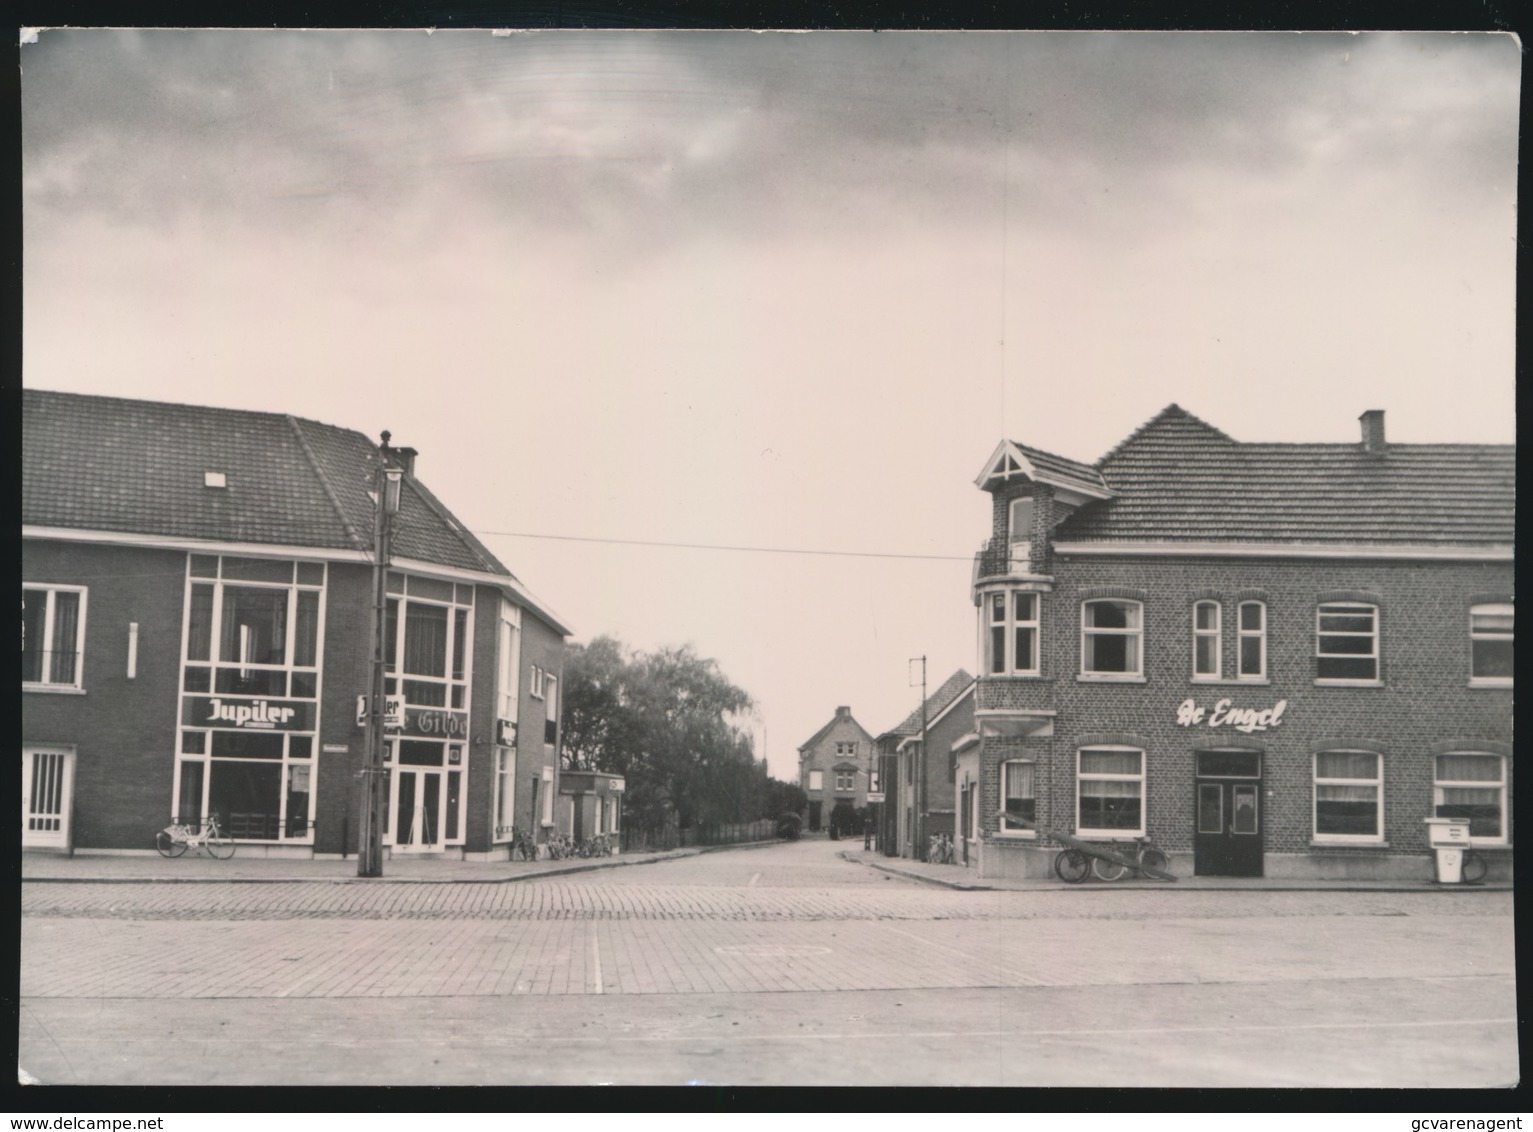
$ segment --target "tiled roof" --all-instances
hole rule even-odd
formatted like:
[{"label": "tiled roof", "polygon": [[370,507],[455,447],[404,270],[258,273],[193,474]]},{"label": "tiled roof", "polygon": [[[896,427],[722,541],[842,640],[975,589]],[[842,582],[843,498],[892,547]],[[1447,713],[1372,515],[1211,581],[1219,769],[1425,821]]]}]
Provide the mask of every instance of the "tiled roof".
[{"label": "tiled roof", "polygon": [[[374,444],[361,433],[287,415],[36,390],[23,390],[22,516],[23,524],[214,541],[262,543],[344,550],[368,550],[372,540]],[[510,572],[412,476],[405,477],[393,548],[395,556],[508,576]],[[227,487],[205,487],[205,472],[223,472]]]},{"label": "tiled roof", "polygon": [[1107,486],[1097,468],[1062,456],[1029,446],[1014,442],[1019,450],[1023,452],[1032,463],[1042,479],[1047,482],[1068,486],[1082,487],[1094,492],[1106,490]]},{"label": "tiled roof", "polygon": [[851,722],[866,734],[866,730],[849,713],[844,716],[838,713],[814,733],[811,737],[801,744],[796,749],[801,752],[817,744],[828,734],[837,723],[846,720]]},{"label": "tiled roof", "polygon": [[[936,691],[930,694],[925,702],[925,716],[928,723],[939,715],[958,698],[974,682],[974,678],[963,669],[958,669]],[[918,707],[899,724],[885,733],[880,738],[887,736],[911,736],[921,733],[922,708]]]},{"label": "tiled roof", "polygon": [[1380,455],[1365,453],[1362,444],[1240,443],[1173,404],[1104,456],[1096,466],[1116,497],[1087,504],[1056,527],[1056,541],[1258,542],[1459,545],[1511,544],[1515,526],[1515,445],[1388,444]]}]

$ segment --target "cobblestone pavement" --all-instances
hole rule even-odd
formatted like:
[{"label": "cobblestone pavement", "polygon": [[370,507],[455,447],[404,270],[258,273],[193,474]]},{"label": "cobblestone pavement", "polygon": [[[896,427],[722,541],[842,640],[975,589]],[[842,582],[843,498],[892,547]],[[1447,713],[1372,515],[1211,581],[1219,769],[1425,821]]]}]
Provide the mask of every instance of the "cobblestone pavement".
[{"label": "cobblestone pavement", "polygon": [[[888,877],[812,842],[516,883],[23,884],[21,1064],[45,1081],[271,1083],[283,1072],[309,1082],[356,1081],[357,1063],[337,1055],[361,1040],[394,1051],[379,1062],[413,1083],[679,1081],[698,1058],[728,1083],[1169,1083],[1091,1052],[1153,1033],[1176,1084],[1506,1084],[1516,1080],[1515,979],[1511,893],[1130,890],[958,892]],[[828,1032],[882,1051],[859,1070],[809,1049]],[[504,1058],[537,1033],[540,1046],[571,1049],[565,1068]],[[1022,1062],[956,1056],[997,1045],[1029,1054]],[[216,1067],[192,1051],[222,1042]],[[480,1046],[458,1032],[461,1024],[487,1036]],[[1230,1051],[1260,1049],[1266,1054],[1243,1062]],[[502,1003],[517,1000],[513,1034]],[[933,1040],[953,1047],[933,1059]]]}]

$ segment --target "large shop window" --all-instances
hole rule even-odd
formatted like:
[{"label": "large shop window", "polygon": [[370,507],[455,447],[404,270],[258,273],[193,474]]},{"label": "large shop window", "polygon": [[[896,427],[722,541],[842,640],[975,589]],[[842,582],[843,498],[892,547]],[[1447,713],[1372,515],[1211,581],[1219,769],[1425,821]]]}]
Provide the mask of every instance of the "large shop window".
[{"label": "large shop window", "polygon": [[54,689],[80,689],[82,685],[82,663],[85,623],[86,588],[82,587],[53,586],[24,584],[22,594],[22,682],[24,686]]},{"label": "large shop window", "polygon": [[1505,844],[1507,840],[1505,762],[1501,756],[1481,753],[1457,753],[1437,756],[1435,762],[1434,791],[1434,812],[1436,817],[1468,822],[1471,840],[1485,844]]},{"label": "large shop window", "polygon": [[1355,751],[1333,751],[1316,754],[1314,770],[1314,833],[1317,840],[1382,841],[1382,757],[1376,753]]},{"label": "large shop window", "polygon": [[1514,606],[1510,603],[1475,605],[1470,612],[1470,632],[1472,659],[1471,682],[1477,685],[1512,686],[1514,671]]},{"label": "large shop window", "polygon": [[[387,694],[403,695],[406,707],[442,708],[454,711],[466,711],[468,690],[467,657],[469,653],[470,609],[415,597],[413,593],[408,598],[390,597],[387,602],[385,655],[387,659]],[[452,587],[445,587],[444,600],[451,600]],[[468,593],[466,600],[472,600],[468,586],[457,588]],[[412,577],[408,582],[413,590],[418,580]]]},{"label": "large shop window", "polygon": [[1266,677],[1265,663],[1266,655],[1266,607],[1261,601],[1246,601],[1239,604],[1237,633],[1238,649],[1238,679],[1259,680]]},{"label": "large shop window", "polygon": [[1039,595],[1033,592],[1009,591],[988,594],[986,599],[987,621],[985,668],[992,675],[1017,674],[1037,675],[1038,671]]},{"label": "large shop window", "polygon": [[1082,603],[1082,674],[1115,678],[1138,677],[1141,673],[1142,603],[1128,600],[1093,600]]},{"label": "large shop window", "polygon": [[1036,764],[1031,761],[1012,760],[1001,763],[1001,785],[1004,809],[1000,824],[1001,833],[1033,835],[1032,827],[1036,822],[1036,790],[1035,786]]},{"label": "large shop window", "polygon": [[206,813],[216,814],[224,831],[238,839],[258,841],[312,840],[314,766],[325,565],[316,563],[194,555],[189,557],[182,684],[182,716],[174,804],[179,819],[198,823]]},{"label": "large shop window", "polygon": [[1345,602],[1319,604],[1317,612],[1316,680],[1326,682],[1352,683],[1356,682],[1377,683],[1379,675],[1378,660],[1379,656],[1378,611],[1374,605]]},{"label": "large shop window", "polygon": [[496,840],[508,840],[512,835],[514,823],[514,783],[516,764],[516,752],[512,749],[502,747],[497,750],[494,824]]},{"label": "large shop window", "polygon": [[1079,753],[1077,831],[1086,835],[1135,836],[1144,834],[1144,752],[1135,748],[1083,748]]},{"label": "large shop window", "polygon": [[1193,677],[1204,679],[1217,679],[1221,674],[1221,609],[1219,603],[1212,601],[1199,601],[1193,605]]}]

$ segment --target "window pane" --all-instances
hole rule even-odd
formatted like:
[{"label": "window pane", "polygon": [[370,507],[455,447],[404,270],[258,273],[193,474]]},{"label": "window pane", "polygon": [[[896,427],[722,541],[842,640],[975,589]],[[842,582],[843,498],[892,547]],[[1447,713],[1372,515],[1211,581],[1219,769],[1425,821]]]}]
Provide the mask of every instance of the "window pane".
[{"label": "window pane", "polygon": [[[219,694],[285,696],[287,692],[287,672],[274,669],[242,669],[231,667],[220,667],[216,672],[215,689]],[[188,678],[195,672],[206,673],[207,669],[187,669]]]},{"label": "window pane", "polygon": [[1129,672],[1134,670],[1130,660],[1132,638],[1120,635],[1109,635],[1105,636],[1091,635],[1086,640],[1086,671],[1091,672]]},{"label": "window pane", "polygon": [[225,586],[223,592],[223,610],[220,660],[250,664],[284,664],[286,655],[286,624],[288,591],[284,590],[233,586]]},{"label": "window pane", "polygon": [[1197,630],[1210,631],[1217,628],[1217,606],[1210,602],[1202,602],[1195,605],[1195,622]]},{"label": "window pane", "polygon": [[1223,832],[1223,817],[1222,813],[1223,787],[1217,784],[1200,784],[1198,795],[1198,823],[1197,828],[1199,833],[1219,834]]},{"label": "window pane", "polygon": [[1259,603],[1242,603],[1239,610],[1240,629],[1247,631],[1254,632],[1262,630],[1263,625],[1263,606]]},{"label": "window pane", "polygon": [[1000,674],[1006,672],[1005,642],[1006,630],[1004,624],[992,627],[989,636],[989,670],[991,674]]},{"label": "window pane", "polygon": [[400,740],[398,754],[400,765],[442,766],[444,758],[444,746],[439,742]]},{"label": "window pane", "polygon": [[992,594],[990,598],[990,618],[992,622],[1000,623],[1005,621],[1005,594]]},{"label": "window pane", "polygon": [[190,555],[189,572],[192,577],[205,578],[216,578],[218,574],[218,560],[217,556]]},{"label": "window pane", "polygon": [[1034,797],[1034,763],[1006,763],[1004,767],[1006,780],[1005,789],[1007,808],[1010,809],[1013,801]]},{"label": "window pane", "polygon": [[1086,605],[1087,625],[1094,628],[1137,628],[1139,624],[1139,607],[1137,603],[1108,601],[1092,601]]},{"label": "window pane", "polygon": [[75,683],[76,651],[79,605],[79,593],[58,591],[54,595],[54,614],[52,647],[52,660],[49,679],[56,684],[71,684]]},{"label": "window pane", "polygon": [[1377,775],[1378,758],[1376,754],[1360,752],[1327,752],[1316,756],[1316,777],[1320,779],[1375,779]]},{"label": "window pane", "polygon": [[213,598],[213,587],[209,585],[195,584],[192,588],[188,620],[187,659],[192,660],[209,660],[211,646]]},{"label": "window pane", "polygon": [[1441,789],[1442,799],[1436,807],[1435,816],[1469,822],[1471,837],[1499,838],[1501,834],[1501,788],[1478,789],[1445,787]]},{"label": "window pane", "polygon": [[446,706],[447,686],[442,683],[425,681],[407,680],[404,683],[404,696],[407,703],[413,705],[439,707]]},{"label": "window pane", "polygon": [[219,731],[212,731],[212,755],[217,758],[280,760],[283,754],[283,734],[274,732]]},{"label": "window pane", "polygon": [[1491,678],[1512,677],[1514,670],[1514,648],[1512,640],[1490,639],[1477,639],[1472,642],[1472,675],[1476,677]]},{"label": "window pane", "polygon": [[214,762],[209,765],[209,809],[219,816],[221,826],[225,833],[236,838],[252,840],[277,840],[279,836],[280,811],[281,765],[245,762]]},{"label": "window pane", "polygon": [[1018,592],[1013,594],[1014,608],[1014,619],[1019,622],[1031,622],[1036,620],[1036,605],[1037,595],[1032,593]]},{"label": "window pane", "polygon": [[1238,834],[1253,834],[1257,832],[1257,799],[1255,786],[1236,786],[1232,788],[1233,800],[1233,809],[1232,832]]},{"label": "window pane", "polygon": [[1514,611],[1512,606],[1481,606],[1471,611],[1471,624],[1473,632],[1499,632],[1512,633],[1514,629]]},{"label": "window pane", "polygon": [[1014,665],[1017,671],[1030,671],[1037,667],[1034,654],[1035,630],[1029,627],[1024,629],[1019,627],[1015,631],[1015,642]]},{"label": "window pane", "polygon": [[1203,751],[1197,753],[1197,774],[1202,777],[1260,777],[1260,753],[1253,751]]},{"label": "window pane", "polygon": [[184,690],[188,692],[205,693],[211,691],[211,670],[205,667],[188,667],[184,674]]},{"label": "window pane", "polygon": [[1261,637],[1249,636],[1240,638],[1240,675],[1245,676],[1260,676],[1263,671],[1262,647],[1263,641]]},{"label": "window pane", "polygon": [[425,605],[411,602],[407,606],[405,632],[404,671],[408,673],[442,677],[446,675],[447,652],[447,611],[445,607]]},{"label": "window pane", "polygon": [[314,698],[317,693],[317,674],[313,672],[294,672],[291,676],[290,696],[303,698]]},{"label": "window pane", "polygon": [[175,818],[178,822],[196,827],[201,825],[202,817],[202,800],[205,764],[197,761],[184,761],[180,768],[180,785],[178,811]]},{"label": "window pane", "polygon": [[1374,648],[1374,638],[1370,636],[1336,635],[1322,635],[1319,639],[1319,652],[1324,655],[1372,655]]},{"label": "window pane", "polygon": [[300,584],[315,585],[322,585],[325,577],[325,566],[321,563],[311,563],[299,562],[297,566],[297,580]]},{"label": "window pane", "polygon": [[1376,679],[1377,670],[1374,658],[1349,659],[1320,657],[1317,661],[1317,677],[1324,679]]},{"label": "window pane", "polygon": [[1087,792],[1088,783],[1082,783],[1079,822],[1080,828],[1115,830],[1135,830],[1140,828],[1141,803],[1137,793],[1138,783],[1089,783],[1092,788],[1100,786],[1127,786],[1135,790],[1134,794],[1119,793],[1111,794]]},{"label": "window pane", "polygon": [[1199,675],[1218,675],[1217,657],[1216,652],[1218,641],[1216,637],[1204,635],[1200,635],[1195,638],[1195,673]]},{"label": "window pane", "polygon": [[1372,634],[1373,628],[1373,614],[1369,612],[1354,612],[1332,613],[1322,612],[1320,619],[1320,627],[1322,631]]},{"label": "window pane", "polygon": [[312,755],[312,749],[313,737],[306,735],[290,735],[288,749],[289,757],[295,759],[309,759]]},{"label": "window pane", "polygon": [[189,730],[182,733],[182,740],[181,749],[183,753],[202,754],[206,752],[206,743],[207,733],[203,731]]},{"label": "window pane", "polygon": [[1323,834],[1359,835],[1371,836],[1378,834],[1377,807],[1377,791],[1375,787],[1354,786],[1317,786],[1316,811],[1316,833]]},{"label": "window pane", "polygon": [[304,837],[308,831],[308,814],[311,768],[308,764],[289,767],[289,778],[286,805],[286,837]]},{"label": "window pane", "polygon": [[453,644],[453,656],[452,675],[454,679],[464,679],[465,673],[465,660],[467,629],[467,609],[454,609]]},{"label": "window pane", "polygon": [[1465,781],[1498,782],[1502,781],[1502,761],[1499,756],[1477,755],[1444,755],[1437,757],[1436,776],[1439,781]]},{"label": "window pane", "polygon": [[1142,753],[1137,751],[1117,751],[1083,750],[1080,754],[1080,773],[1085,774],[1117,774],[1136,775],[1140,773]]},{"label": "window pane", "polygon": [[22,605],[22,680],[26,682],[41,682],[43,677],[43,654],[45,650],[43,636],[46,613],[47,591],[39,590],[24,590]]},{"label": "window pane", "polygon": [[315,591],[298,591],[297,596],[293,665],[310,668],[316,665],[316,658],[319,612],[319,594]]},{"label": "window pane", "polygon": [[291,561],[277,561],[262,559],[247,559],[224,557],[222,566],[223,578],[286,584],[292,582],[294,565]]}]

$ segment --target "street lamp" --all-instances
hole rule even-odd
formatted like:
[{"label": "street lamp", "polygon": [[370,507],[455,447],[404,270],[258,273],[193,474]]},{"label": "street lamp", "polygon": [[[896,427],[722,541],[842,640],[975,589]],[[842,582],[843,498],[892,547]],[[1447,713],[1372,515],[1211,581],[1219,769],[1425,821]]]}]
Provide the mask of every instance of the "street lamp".
[{"label": "street lamp", "polygon": [[384,824],[385,772],[383,757],[386,725],[385,658],[387,603],[386,582],[393,517],[398,514],[403,470],[394,460],[389,431],[383,431],[375,477],[374,508],[373,615],[371,630],[372,669],[366,716],[365,747],[360,806],[358,860],[358,877],[382,877],[382,832]]}]

